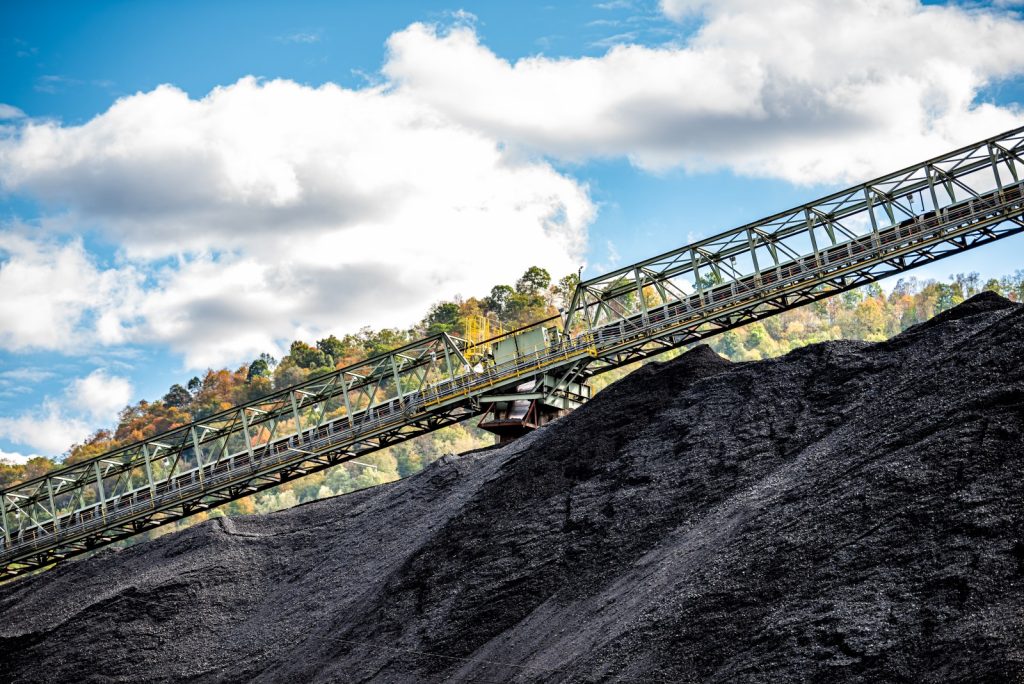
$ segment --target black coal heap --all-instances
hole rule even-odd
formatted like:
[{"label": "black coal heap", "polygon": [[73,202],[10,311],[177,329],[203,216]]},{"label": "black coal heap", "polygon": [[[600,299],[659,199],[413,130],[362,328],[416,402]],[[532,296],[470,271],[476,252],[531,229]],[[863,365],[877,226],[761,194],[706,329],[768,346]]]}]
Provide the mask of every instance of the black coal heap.
[{"label": "black coal heap", "polygon": [[582,409],[508,446],[441,460],[418,475],[394,484],[269,515],[217,520],[119,552],[110,552],[0,587],[0,681],[205,681],[478,682],[1021,681],[1024,668],[1024,308],[987,293],[881,344],[842,342],[813,345],[768,362],[730,364],[702,345],[667,363],[648,365],[605,391]]}]

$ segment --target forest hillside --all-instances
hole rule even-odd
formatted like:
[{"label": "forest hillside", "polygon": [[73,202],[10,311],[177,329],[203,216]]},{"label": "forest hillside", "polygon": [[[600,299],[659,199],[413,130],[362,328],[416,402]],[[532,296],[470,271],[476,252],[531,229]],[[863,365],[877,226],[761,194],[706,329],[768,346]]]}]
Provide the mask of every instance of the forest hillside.
[{"label": "forest hillside", "polygon": [[[411,329],[364,329],[341,337],[331,336],[315,341],[294,340],[281,360],[266,354],[234,369],[213,369],[169,388],[165,396],[124,407],[117,425],[97,432],[56,460],[37,456],[24,465],[0,463],[0,488],[39,475],[64,463],[72,463],[145,438],[334,369],[440,331],[466,336],[467,322],[483,316],[507,330],[556,314],[579,281],[574,273],[554,282],[546,270],[531,266],[515,284],[496,284],[486,296],[437,302]],[[711,349],[731,361],[750,361],[776,357],[808,344],[843,339],[879,342],[953,307],[981,291],[992,291],[1016,302],[1024,301],[1024,270],[1012,275],[982,282],[976,274],[951,276],[948,282],[901,279],[889,294],[874,284],[719,335],[709,341]],[[152,538],[217,516],[264,513],[388,482],[410,475],[447,453],[460,453],[495,443],[492,435],[475,427],[475,420],[455,425],[361,458],[359,464],[343,464],[141,535],[126,544]],[[595,392],[635,369],[629,366],[593,379]],[[669,352],[663,358],[671,358],[680,352]]]}]

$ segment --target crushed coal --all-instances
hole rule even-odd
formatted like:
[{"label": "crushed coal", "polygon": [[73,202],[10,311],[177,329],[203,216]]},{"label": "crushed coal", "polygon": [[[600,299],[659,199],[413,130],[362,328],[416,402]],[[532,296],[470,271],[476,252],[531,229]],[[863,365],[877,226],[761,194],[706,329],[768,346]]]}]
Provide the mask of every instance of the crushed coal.
[{"label": "crushed coal", "polygon": [[74,562],[0,587],[0,682],[193,682],[487,682],[1022,681],[1024,666],[1024,307],[985,293],[883,344],[835,342],[807,346],[775,360],[732,365],[701,345],[669,362],[648,364],[570,415],[507,446],[445,459],[398,483],[262,516],[221,518],[148,543]]}]

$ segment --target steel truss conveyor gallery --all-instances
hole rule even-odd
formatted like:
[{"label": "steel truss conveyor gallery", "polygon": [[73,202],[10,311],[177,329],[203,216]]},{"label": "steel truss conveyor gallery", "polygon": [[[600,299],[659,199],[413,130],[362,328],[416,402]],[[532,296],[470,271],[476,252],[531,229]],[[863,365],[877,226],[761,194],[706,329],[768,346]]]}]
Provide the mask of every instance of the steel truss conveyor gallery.
[{"label": "steel truss conveyor gallery", "polygon": [[[102,455],[60,469],[0,492],[0,578],[15,576],[391,445],[482,413],[481,396],[522,392],[525,386],[554,395],[599,373],[721,332],[1024,231],[1024,128],[1020,128],[792,209],[581,283],[562,315],[475,345],[442,333]],[[488,355],[488,350],[510,338],[545,341],[509,356]]]}]

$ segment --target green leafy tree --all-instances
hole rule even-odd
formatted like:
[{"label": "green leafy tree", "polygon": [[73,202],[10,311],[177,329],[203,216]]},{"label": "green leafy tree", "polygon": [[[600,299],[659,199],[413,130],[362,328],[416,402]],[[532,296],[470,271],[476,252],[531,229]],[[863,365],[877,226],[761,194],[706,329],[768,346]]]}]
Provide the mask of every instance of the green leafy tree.
[{"label": "green leafy tree", "polygon": [[704,274],[699,276],[697,280],[702,290],[709,290],[722,283],[724,279],[720,272],[709,270]]},{"label": "green leafy tree", "polygon": [[986,291],[990,291],[1003,296],[1008,294],[1004,292],[1002,283],[999,279],[991,278],[985,284],[983,289]]},{"label": "green leafy tree", "polygon": [[515,290],[511,287],[507,285],[496,285],[491,290],[490,295],[483,300],[484,307],[486,311],[496,314],[500,320],[505,320],[508,311],[510,299],[515,295]]},{"label": "green leafy tree", "polygon": [[729,358],[736,358],[740,353],[742,349],[742,344],[738,334],[734,331],[730,330],[722,334],[719,339],[720,353]]},{"label": "green leafy tree", "polygon": [[184,387],[179,384],[173,384],[170,388],[168,392],[162,399],[163,404],[171,407],[184,408],[189,406],[192,402],[193,398],[191,393]]},{"label": "green leafy tree", "polygon": [[300,368],[307,369],[313,369],[331,365],[327,355],[323,351],[304,342],[296,340],[291,345],[289,351],[289,356],[295,365]]},{"label": "green leafy tree", "polygon": [[458,327],[460,318],[460,309],[459,305],[453,302],[440,302],[432,306],[427,316],[424,320],[426,330],[426,334],[431,335],[441,332],[451,332]]},{"label": "green leafy tree", "polygon": [[547,290],[551,282],[551,277],[548,271],[542,268],[535,266],[530,266],[516,283],[515,289],[517,293],[525,295],[536,295]]},{"label": "green leafy tree", "polygon": [[317,341],[316,348],[324,354],[331,362],[336,363],[346,357],[350,352],[345,342],[334,335],[332,335]]},{"label": "green leafy tree", "polygon": [[579,274],[573,273],[562,277],[554,287],[555,294],[557,301],[557,305],[564,308],[569,306],[576,289],[580,282]]},{"label": "green leafy tree", "polygon": [[257,358],[249,365],[246,380],[250,384],[257,378],[269,378],[271,375],[271,367],[264,358]]},{"label": "green leafy tree", "polygon": [[360,331],[360,336],[365,350],[368,356],[378,355],[408,344],[411,340],[408,332],[396,329],[384,329],[375,332],[368,328],[365,328]]}]

